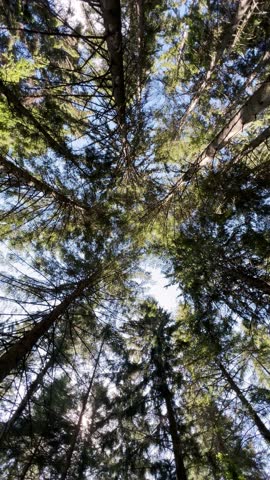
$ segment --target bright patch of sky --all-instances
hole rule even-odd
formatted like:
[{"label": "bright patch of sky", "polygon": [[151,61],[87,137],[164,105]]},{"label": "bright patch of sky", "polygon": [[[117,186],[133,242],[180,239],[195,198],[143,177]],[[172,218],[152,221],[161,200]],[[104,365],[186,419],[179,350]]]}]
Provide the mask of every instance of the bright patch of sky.
[{"label": "bright patch of sky", "polygon": [[179,288],[175,285],[169,285],[168,279],[166,279],[160,268],[154,267],[147,267],[146,271],[150,273],[150,279],[147,283],[145,287],[145,294],[149,295],[154,297],[162,308],[170,313],[174,315],[176,314],[180,299],[180,292]]},{"label": "bright patch of sky", "polygon": [[164,275],[164,264],[160,260],[160,259],[154,256],[147,256],[141,264],[141,267],[146,276],[140,284],[143,290],[144,297],[152,296],[162,308],[173,315],[176,315],[179,303],[181,302],[181,292],[176,284],[170,284],[170,280]]},{"label": "bright patch of sky", "polygon": [[80,23],[83,25],[85,22],[85,18],[83,6],[83,2],[79,0],[74,1],[68,0],[57,0],[56,4],[63,8],[65,12],[69,11],[72,13],[69,17],[69,22],[72,26],[77,24]]}]

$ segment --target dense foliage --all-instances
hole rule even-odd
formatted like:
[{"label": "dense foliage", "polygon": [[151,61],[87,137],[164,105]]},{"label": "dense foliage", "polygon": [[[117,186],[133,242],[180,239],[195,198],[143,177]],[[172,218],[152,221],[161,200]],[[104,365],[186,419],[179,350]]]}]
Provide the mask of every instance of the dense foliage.
[{"label": "dense foliage", "polygon": [[[270,95],[270,2],[266,0],[37,0],[1,0],[0,5],[0,227],[1,254],[0,377],[0,478],[4,480],[170,479],[181,480],[267,480],[269,471],[270,416],[270,354],[269,319],[270,275],[269,190],[270,186],[269,117]],[[165,312],[143,289],[145,259],[154,259],[170,283],[179,286],[179,305],[176,315]]]}]

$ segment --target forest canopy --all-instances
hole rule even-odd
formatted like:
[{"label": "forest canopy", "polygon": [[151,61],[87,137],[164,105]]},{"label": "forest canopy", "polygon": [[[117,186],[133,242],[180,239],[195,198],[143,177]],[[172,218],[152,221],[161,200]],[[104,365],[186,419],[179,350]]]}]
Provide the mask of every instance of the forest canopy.
[{"label": "forest canopy", "polygon": [[[0,0],[0,298],[0,480],[269,480],[270,407],[270,229],[270,0]],[[175,315],[163,309],[144,286],[146,261],[157,264],[169,284],[179,287],[178,309]]]}]

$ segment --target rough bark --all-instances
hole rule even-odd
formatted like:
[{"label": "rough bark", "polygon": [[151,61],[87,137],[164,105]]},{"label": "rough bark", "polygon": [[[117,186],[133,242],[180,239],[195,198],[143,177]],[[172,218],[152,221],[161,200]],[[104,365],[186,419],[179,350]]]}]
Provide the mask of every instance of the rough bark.
[{"label": "rough bark", "polygon": [[257,115],[267,108],[270,104],[270,76],[265,80],[262,84],[231,119],[226,125],[216,136],[199,156],[184,175],[178,180],[164,200],[168,201],[173,193],[192,179],[193,176],[199,171],[201,167],[211,164],[214,159],[216,154],[229,143],[229,141],[241,131],[243,130],[244,126],[253,121],[256,120]]},{"label": "rough bark", "polygon": [[6,376],[22,362],[26,355],[30,353],[32,349],[37,343],[47,332],[50,328],[61,316],[67,312],[70,305],[80,297],[91,283],[93,281],[91,277],[90,278],[84,279],[78,282],[77,286],[71,294],[70,294],[58,305],[49,313],[42,315],[41,313],[42,320],[38,323],[30,330],[25,332],[23,337],[8,349],[0,358],[0,382],[2,382]]},{"label": "rough bark", "polygon": [[83,416],[85,412],[88,401],[92,388],[99,362],[103,347],[104,343],[104,339],[103,337],[99,350],[92,375],[90,381],[87,391],[84,397],[82,402],[82,406],[79,417],[73,437],[71,442],[70,447],[67,453],[67,456],[63,471],[61,476],[61,480],[66,480],[68,472],[70,468],[73,454],[75,449],[77,440],[80,432]]},{"label": "rough bark", "polygon": [[223,364],[219,361],[219,367],[224,377],[241,402],[249,416],[253,421],[263,438],[268,442],[270,442],[270,431],[265,425],[260,418],[248,400],[244,395],[227,370]]},{"label": "rough bark", "polygon": [[[258,62],[255,66],[254,68],[246,79],[246,80],[238,91],[235,100],[231,102],[228,106],[224,111],[224,117],[231,116],[239,104],[239,98],[242,98],[243,95],[246,95],[248,88],[251,87],[252,83],[261,72],[264,71],[265,67],[268,63],[270,58],[270,53],[267,49],[261,56]],[[268,41],[266,47],[269,49],[269,43]]]},{"label": "rough bark", "polygon": [[244,29],[256,8],[257,6],[257,2],[252,0],[239,0],[238,7],[235,19],[234,26],[231,33],[233,37],[233,40],[230,47],[230,51],[233,49],[238,42]]},{"label": "rough bark", "polygon": [[144,0],[136,0],[135,5],[135,9],[136,15],[134,15],[136,19],[137,25],[137,55],[136,63],[137,77],[137,97],[140,102],[141,100],[141,95],[143,83],[142,66],[143,68],[143,59],[144,37],[145,22],[144,13]]},{"label": "rough bark", "polygon": [[174,454],[176,469],[177,480],[187,480],[187,475],[186,470],[184,464],[181,443],[174,411],[172,395],[167,385],[166,386],[163,391],[164,398],[166,405],[167,412],[170,430],[170,433],[172,440]]}]

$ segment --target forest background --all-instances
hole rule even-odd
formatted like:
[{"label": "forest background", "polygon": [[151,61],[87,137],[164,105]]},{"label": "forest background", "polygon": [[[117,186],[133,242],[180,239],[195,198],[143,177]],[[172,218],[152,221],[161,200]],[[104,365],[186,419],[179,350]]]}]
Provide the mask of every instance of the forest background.
[{"label": "forest background", "polygon": [[[0,0],[0,220],[1,250],[0,379],[1,383],[0,444],[0,478],[4,480],[117,480],[269,480],[270,405],[269,272],[269,188],[270,184],[269,121],[270,91],[269,62],[270,2],[261,0],[73,0]],[[176,315],[164,310],[145,285],[149,262],[161,271],[180,297]]]}]

